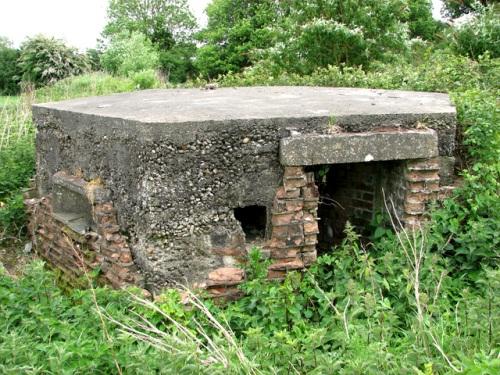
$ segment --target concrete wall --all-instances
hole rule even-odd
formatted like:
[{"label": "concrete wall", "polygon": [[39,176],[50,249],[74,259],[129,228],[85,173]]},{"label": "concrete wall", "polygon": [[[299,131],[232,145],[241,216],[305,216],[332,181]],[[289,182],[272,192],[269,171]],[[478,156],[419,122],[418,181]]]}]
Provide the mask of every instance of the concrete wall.
[{"label": "concrete wall", "polygon": [[[275,101],[276,89],[217,89],[208,100],[200,90],[164,90],[86,99],[34,107],[33,113],[37,128],[37,184],[39,196],[50,198],[56,190],[54,176],[61,171],[87,182],[98,180],[109,193],[120,234],[124,236],[145,286],[154,290],[179,282],[204,284],[206,280],[215,288],[220,280],[232,285],[242,276],[233,266],[245,261],[247,246],[242,228],[234,216],[234,208],[254,205],[265,206],[268,213],[267,237],[272,239],[273,223],[277,195],[287,179],[279,158],[279,141],[294,134],[328,134],[332,131],[331,116],[316,115],[322,111],[319,107],[313,113],[308,110],[321,100],[321,90],[307,88],[281,89],[279,100]],[[445,112],[430,99],[437,98],[428,93],[429,112],[400,113],[384,103],[379,94],[373,92],[375,102],[385,106],[376,115],[368,114],[374,106],[361,107],[353,106],[353,115],[345,111],[335,119],[335,128],[356,132],[388,126],[398,128],[418,128],[424,121],[427,127],[436,129],[441,155],[448,155],[453,151],[454,112],[447,107]],[[306,206],[316,199],[304,184],[298,191]],[[372,93],[369,89],[352,93],[352,100]],[[400,104],[407,106],[411,96],[404,94]],[[296,254],[307,254],[305,241]],[[345,101],[345,91],[339,90],[338,98]],[[304,91],[308,96],[290,99]],[[277,265],[275,271],[290,268]],[[383,94],[385,100],[391,100],[389,94]],[[391,186],[392,176],[385,185]],[[234,107],[227,103],[236,100]],[[218,269],[226,270],[214,273]]]}]

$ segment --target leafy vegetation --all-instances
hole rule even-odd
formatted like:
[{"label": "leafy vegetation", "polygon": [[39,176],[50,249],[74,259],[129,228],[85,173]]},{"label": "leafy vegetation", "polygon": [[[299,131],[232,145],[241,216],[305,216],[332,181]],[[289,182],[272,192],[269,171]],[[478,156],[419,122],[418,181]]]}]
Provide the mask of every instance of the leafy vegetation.
[{"label": "leafy vegetation", "polygon": [[460,54],[469,56],[475,59],[484,54],[488,51],[492,57],[500,57],[500,25],[498,21],[500,10],[500,4],[479,8],[476,17],[470,22],[458,26],[452,33],[452,45]]},{"label": "leafy vegetation", "polygon": [[497,0],[444,0],[443,2],[444,4],[445,14],[452,17],[458,17],[465,14],[468,14],[476,10],[478,6],[486,6],[490,4],[494,4]]},{"label": "leafy vegetation", "polygon": [[0,95],[14,95],[20,90],[18,85],[20,78],[19,66],[16,64],[19,57],[19,51],[13,48],[7,39],[0,37]]},{"label": "leafy vegetation", "polygon": [[159,56],[152,44],[143,34],[136,32],[131,34],[124,32],[113,37],[110,44],[101,57],[101,63],[104,69],[113,74],[123,76],[128,76],[134,73],[146,70],[156,70],[159,66]]},{"label": "leafy vegetation", "polygon": [[23,80],[38,86],[54,83],[59,80],[72,75],[77,75],[81,74],[87,70],[87,62],[83,56],[79,54],[76,50],[67,46],[59,40],[38,35],[32,38],[28,38],[22,45],[20,50],[19,67],[21,71]]},{"label": "leafy vegetation", "polygon": [[[496,6],[478,7],[467,1],[446,1],[450,14],[475,11],[478,17],[461,27],[449,27],[431,20],[428,0],[340,1],[272,1],[214,0],[208,9],[209,25],[196,36],[203,44],[197,48],[192,38],[194,23],[184,0],[162,2],[159,12],[151,12],[157,1],[119,0],[110,2],[110,22],[105,31],[111,43],[86,55],[96,70],[101,64],[114,75],[99,73],[77,75],[80,56],[55,40],[43,40],[17,51],[4,42],[0,47],[0,66],[24,51],[25,58],[20,60],[26,79],[43,86],[13,98],[0,98],[0,239],[21,238],[25,222],[22,195],[34,171],[33,128],[29,104],[164,86],[165,82],[180,82],[199,73],[200,77],[184,83],[188,87],[202,86],[213,79],[221,86],[264,85],[307,85],[363,87],[448,92],[456,106],[459,124],[458,153],[462,182],[450,198],[432,210],[428,227],[418,233],[397,232],[380,221],[370,244],[364,246],[350,226],[346,226],[346,239],[304,273],[291,273],[283,283],[266,281],[266,264],[255,249],[251,254],[247,268],[248,281],[241,286],[246,295],[237,301],[220,306],[209,300],[203,302],[187,291],[166,290],[154,303],[139,298],[139,291],[128,293],[96,287],[85,290],[63,289],[56,283],[57,277],[39,262],[33,262],[19,278],[13,278],[0,269],[0,373],[114,373],[287,374],[291,373],[388,374],[496,374],[500,372],[500,303],[499,298],[500,168],[498,22]],[[0,68],[0,91],[8,80],[9,93],[20,87],[14,75]],[[53,68],[45,63],[46,56],[61,56]]]},{"label": "leafy vegetation", "polygon": [[[129,34],[133,36],[140,32],[150,43],[158,57],[159,66],[149,67],[148,68],[160,68],[169,82],[184,82],[193,72],[192,59],[196,49],[192,39],[192,34],[196,26],[196,21],[190,11],[186,0],[110,0],[108,10],[108,17],[109,21],[105,27],[103,34],[113,42],[116,38],[123,39],[124,35]],[[125,49],[129,53],[135,53],[132,44]],[[141,61],[141,56],[135,56],[132,60]]]}]

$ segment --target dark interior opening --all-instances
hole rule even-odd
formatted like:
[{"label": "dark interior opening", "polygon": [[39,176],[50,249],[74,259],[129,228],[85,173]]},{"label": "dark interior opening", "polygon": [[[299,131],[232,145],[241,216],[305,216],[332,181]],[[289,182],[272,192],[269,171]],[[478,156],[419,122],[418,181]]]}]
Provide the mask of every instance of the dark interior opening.
[{"label": "dark interior opening", "polygon": [[318,247],[318,253],[324,253],[331,250],[333,246],[338,245],[345,236],[344,231],[347,220],[352,224],[357,233],[361,235],[363,241],[372,235],[374,219],[377,214],[385,211],[382,191],[384,191],[386,198],[394,201],[396,208],[401,207],[404,194],[404,176],[402,163],[394,161],[379,162],[342,164],[316,166],[310,169],[315,173],[315,180],[319,188],[320,198],[318,210],[319,224]]},{"label": "dark interior opening", "polygon": [[265,238],[266,226],[267,222],[266,207],[255,205],[235,208],[234,212],[235,218],[239,221],[244,232],[246,237],[246,241],[249,242],[250,241],[261,240]]}]

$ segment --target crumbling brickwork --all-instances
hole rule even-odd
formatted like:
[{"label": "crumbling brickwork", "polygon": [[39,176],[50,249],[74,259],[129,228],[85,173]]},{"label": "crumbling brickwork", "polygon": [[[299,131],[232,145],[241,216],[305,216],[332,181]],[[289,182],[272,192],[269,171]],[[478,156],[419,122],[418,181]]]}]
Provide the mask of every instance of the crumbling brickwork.
[{"label": "crumbling brickwork", "polygon": [[299,166],[285,167],[283,181],[283,186],[279,187],[273,202],[272,211],[272,225],[271,238],[265,247],[269,250],[272,263],[269,267],[269,279],[284,278],[287,271],[301,269],[316,261],[316,247],[318,230],[317,215],[319,193],[314,181],[314,174],[305,172],[303,167]]},{"label": "crumbling brickwork", "polygon": [[[100,269],[100,280],[117,288],[129,285],[141,285],[141,277],[135,264],[125,236],[120,231],[112,202],[100,199],[107,196],[101,187],[92,185],[90,190],[97,199],[92,202],[92,213],[95,231],[89,230],[83,233],[78,232],[68,224],[58,219],[53,210],[52,200],[50,197],[32,198],[25,201],[30,217],[28,229],[39,255],[64,273],[68,282],[73,283],[87,272]],[[63,176],[73,185],[83,187],[90,185],[83,180],[73,176]]]},{"label": "crumbling brickwork", "polygon": [[440,179],[439,174],[440,166],[438,157],[430,159],[417,159],[407,161],[407,167],[405,175],[406,183],[406,191],[404,203],[404,213],[403,222],[409,228],[414,228],[419,226],[425,220],[426,205],[431,202],[437,199],[440,188]]}]

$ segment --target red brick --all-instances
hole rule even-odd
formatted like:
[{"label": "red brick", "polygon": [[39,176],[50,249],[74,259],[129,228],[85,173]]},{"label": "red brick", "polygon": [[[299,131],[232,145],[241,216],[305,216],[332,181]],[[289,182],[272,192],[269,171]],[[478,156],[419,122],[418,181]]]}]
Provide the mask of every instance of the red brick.
[{"label": "red brick", "polygon": [[287,211],[299,211],[303,209],[304,205],[304,204],[303,200],[289,200],[291,201],[286,201],[286,207]]},{"label": "red brick", "polygon": [[292,259],[294,260],[286,261],[287,262],[281,261],[271,264],[268,268],[268,270],[272,270],[274,271],[279,270],[285,270],[285,271],[289,270],[293,270],[300,269],[304,268],[304,263],[300,260],[296,259]]},{"label": "red brick", "polygon": [[297,189],[293,189],[289,190],[286,191],[285,199],[290,199],[299,198],[301,194],[301,191],[298,187]]},{"label": "red brick", "polygon": [[294,177],[298,176],[300,177],[304,175],[304,171],[303,167],[299,166],[288,166],[290,167],[285,167],[284,172],[284,177]]},{"label": "red brick", "polygon": [[407,162],[408,168],[411,170],[438,170],[439,168],[439,162],[438,158],[434,158],[430,159],[423,159],[411,160]]},{"label": "red brick", "polygon": [[227,247],[223,248],[213,248],[212,251],[214,254],[222,256],[238,256],[243,257],[246,255],[245,250],[241,247]]},{"label": "red brick", "polygon": [[245,276],[244,270],[238,268],[228,267],[221,267],[209,273],[208,278],[207,285],[232,285],[237,284],[243,281]]},{"label": "red brick", "polygon": [[276,192],[276,199],[281,199],[286,197],[286,192],[284,187],[279,187]]},{"label": "red brick", "polygon": [[212,297],[213,298],[217,299],[230,300],[235,300],[239,298],[243,295],[243,292],[236,287],[210,287],[206,290]]},{"label": "red brick", "polygon": [[295,216],[293,212],[285,212],[287,213],[279,214],[273,214],[272,217],[272,224],[275,225],[285,225],[290,224],[290,222],[294,219],[294,215]]},{"label": "red brick", "polygon": [[295,178],[293,177],[288,177],[284,179],[284,183],[283,184],[286,191],[295,189],[300,188],[306,185],[306,180],[304,176],[303,176]]},{"label": "red brick", "polygon": [[412,202],[407,200],[404,205],[404,208],[405,212],[420,214],[424,212],[425,208],[425,202],[419,201]]},{"label": "red brick", "polygon": [[317,222],[307,222],[309,223],[304,223],[304,233],[307,234],[315,234],[319,233],[318,224]]},{"label": "red brick", "polygon": [[300,247],[296,247],[294,248],[276,249],[272,249],[271,252],[271,258],[276,259],[282,259],[286,258],[289,259],[293,259],[297,257],[301,252],[302,249]]},{"label": "red brick", "polygon": [[285,279],[286,275],[287,275],[287,271],[273,270],[268,270],[268,273],[267,278],[271,280],[281,280]]},{"label": "red brick", "polygon": [[306,199],[317,198],[319,198],[319,192],[318,188],[314,185],[312,185],[310,184],[302,188],[303,197]]},{"label": "red brick", "polygon": [[317,235],[315,234],[308,234],[306,235],[305,236],[305,241],[304,241],[306,245],[316,245],[317,243]]},{"label": "red brick", "polygon": [[315,252],[310,252],[302,254],[302,258],[304,265],[310,265],[314,263],[317,259],[317,253]]}]

